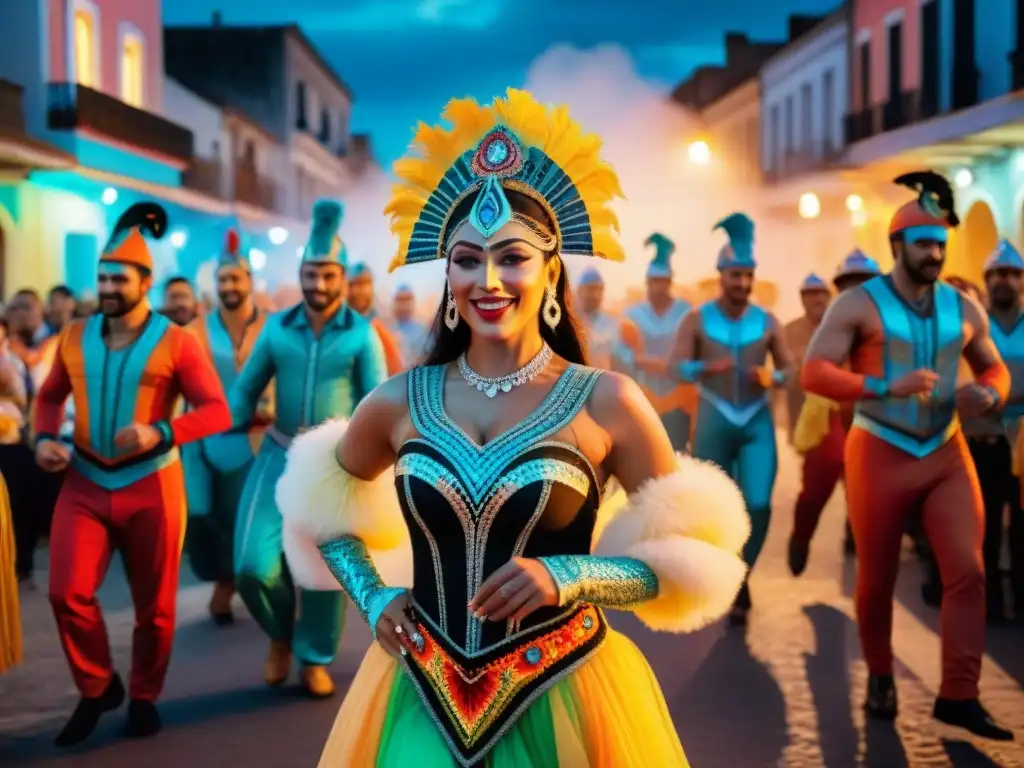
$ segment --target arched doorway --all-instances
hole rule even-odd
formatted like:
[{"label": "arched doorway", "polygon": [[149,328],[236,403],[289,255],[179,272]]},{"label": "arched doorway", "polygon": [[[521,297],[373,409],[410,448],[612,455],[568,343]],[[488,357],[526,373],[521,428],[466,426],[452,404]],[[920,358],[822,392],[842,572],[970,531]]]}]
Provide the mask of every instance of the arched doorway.
[{"label": "arched doorway", "polygon": [[999,236],[995,218],[989,205],[983,201],[977,201],[971,206],[958,229],[953,231],[947,249],[947,262],[946,275],[962,277],[978,285],[982,284],[982,273],[985,261],[998,244]]}]

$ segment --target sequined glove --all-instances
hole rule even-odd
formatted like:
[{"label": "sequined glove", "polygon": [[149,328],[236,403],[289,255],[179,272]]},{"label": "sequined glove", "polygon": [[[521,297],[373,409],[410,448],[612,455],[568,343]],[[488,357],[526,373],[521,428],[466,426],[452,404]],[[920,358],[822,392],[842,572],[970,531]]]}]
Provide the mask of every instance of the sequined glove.
[{"label": "sequined glove", "polygon": [[658,577],[643,561],[628,557],[605,557],[589,555],[557,555],[538,558],[548,570],[558,588],[559,606],[565,606],[581,601],[589,602],[599,606],[617,609],[628,609],[658,596]]},{"label": "sequined glove", "polygon": [[362,539],[354,536],[344,536],[336,540],[319,545],[321,554],[331,572],[357,607],[363,619],[367,621],[376,639],[377,624],[385,608],[397,597],[406,593],[405,589],[385,586]]}]

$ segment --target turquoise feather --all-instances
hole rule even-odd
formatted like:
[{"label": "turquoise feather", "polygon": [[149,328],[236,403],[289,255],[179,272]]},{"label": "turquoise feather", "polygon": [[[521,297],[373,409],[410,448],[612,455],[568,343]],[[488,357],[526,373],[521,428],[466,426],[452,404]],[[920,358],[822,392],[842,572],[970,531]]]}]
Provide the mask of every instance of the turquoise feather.
[{"label": "turquoise feather", "polygon": [[335,245],[344,214],[344,207],[339,201],[323,199],[318,201],[313,205],[311,232],[303,254],[303,261],[314,263],[338,263],[345,267],[347,261],[347,254],[343,244]]},{"label": "turquoise feather", "polygon": [[753,246],[755,227],[754,222],[746,215],[742,213],[733,213],[721,220],[714,226],[713,230],[723,229],[728,237],[734,254],[735,266],[748,265],[754,265],[753,252]]},{"label": "turquoise feather", "polygon": [[651,266],[669,269],[670,265],[670,260],[676,249],[675,243],[666,236],[660,233],[652,233],[645,241],[645,245],[654,247],[655,251],[655,255],[651,262]]}]

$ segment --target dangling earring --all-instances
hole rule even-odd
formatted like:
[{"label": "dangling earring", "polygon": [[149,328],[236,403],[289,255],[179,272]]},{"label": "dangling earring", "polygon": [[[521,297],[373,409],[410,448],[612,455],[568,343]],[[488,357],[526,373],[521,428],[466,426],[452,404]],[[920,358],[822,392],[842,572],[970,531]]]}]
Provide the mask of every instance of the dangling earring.
[{"label": "dangling earring", "polygon": [[450,288],[448,290],[444,321],[450,331],[454,331],[458,325],[459,321],[459,315],[456,302]]},{"label": "dangling earring", "polygon": [[555,284],[549,283],[545,291],[545,297],[543,302],[542,311],[543,320],[551,330],[555,330],[560,322],[562,315],[562,310],[557,300]]}]

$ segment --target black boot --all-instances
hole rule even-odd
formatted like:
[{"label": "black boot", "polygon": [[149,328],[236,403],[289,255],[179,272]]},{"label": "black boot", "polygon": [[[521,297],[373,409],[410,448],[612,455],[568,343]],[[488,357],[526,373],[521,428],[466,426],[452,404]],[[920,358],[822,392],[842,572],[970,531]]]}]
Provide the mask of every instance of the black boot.
[{"label": "black boot", "polygon": [[806,544],[797,541],[791,537],[789,541],[788,552],[788,566],[793,576],[800,576],[805,570],[807,566],[809,555],[809,548]]},{"label": "black boot", "polygon": [[71,717],[55,740],[56,747],[69,747],[80,743],[88,738],[94,730],[100,718],[104,713],[116,709],[123,703],[125,696],[125,689],[119,676],[115,673],[106,689],[99,697],[90,698],[82,697]]},{"label": "black boot", "polygon": [[867,693],[864,708],[867,714],[877,719],[892,720],[897,716],[898,709],[897,696],[893,675],[871,675],[868,680]]},{"label": "black boot", "polygon": [[741,626],[747,624],[747,616],[751,607],[751,598],[748,583],[744,582],[735,600],[729,616],[729,623],[733,626]]},{"label": "black boot", "polygon": [[852,556],[856,554],[856,550],[854,538],[849,520],[848,518],[845,525],[844,546],[844,554]]},{"label": "black boot", "polygon": [[132,699],[129,703],[126,731],[129,736],[139,738],[149,737],[158,733],[162,728],[162,722],[158,710],[153,702],[144,700]]},{"label": "black boot", "polygon": [[1003,625],[1009,623],[1009,617],[1006,610],[1004,597],[1002,593],[993,593],[988,595],[986,603],[986,622],[991,625]]},{"label": "black boot", "polygon": [[980,737],[1000,741],[1014,741],[1014,733],[998,725],[993,719],[977,698],[972,699],[960,700],[937,698],[934,706],[933,717],[946,724],[962,728]]}]

